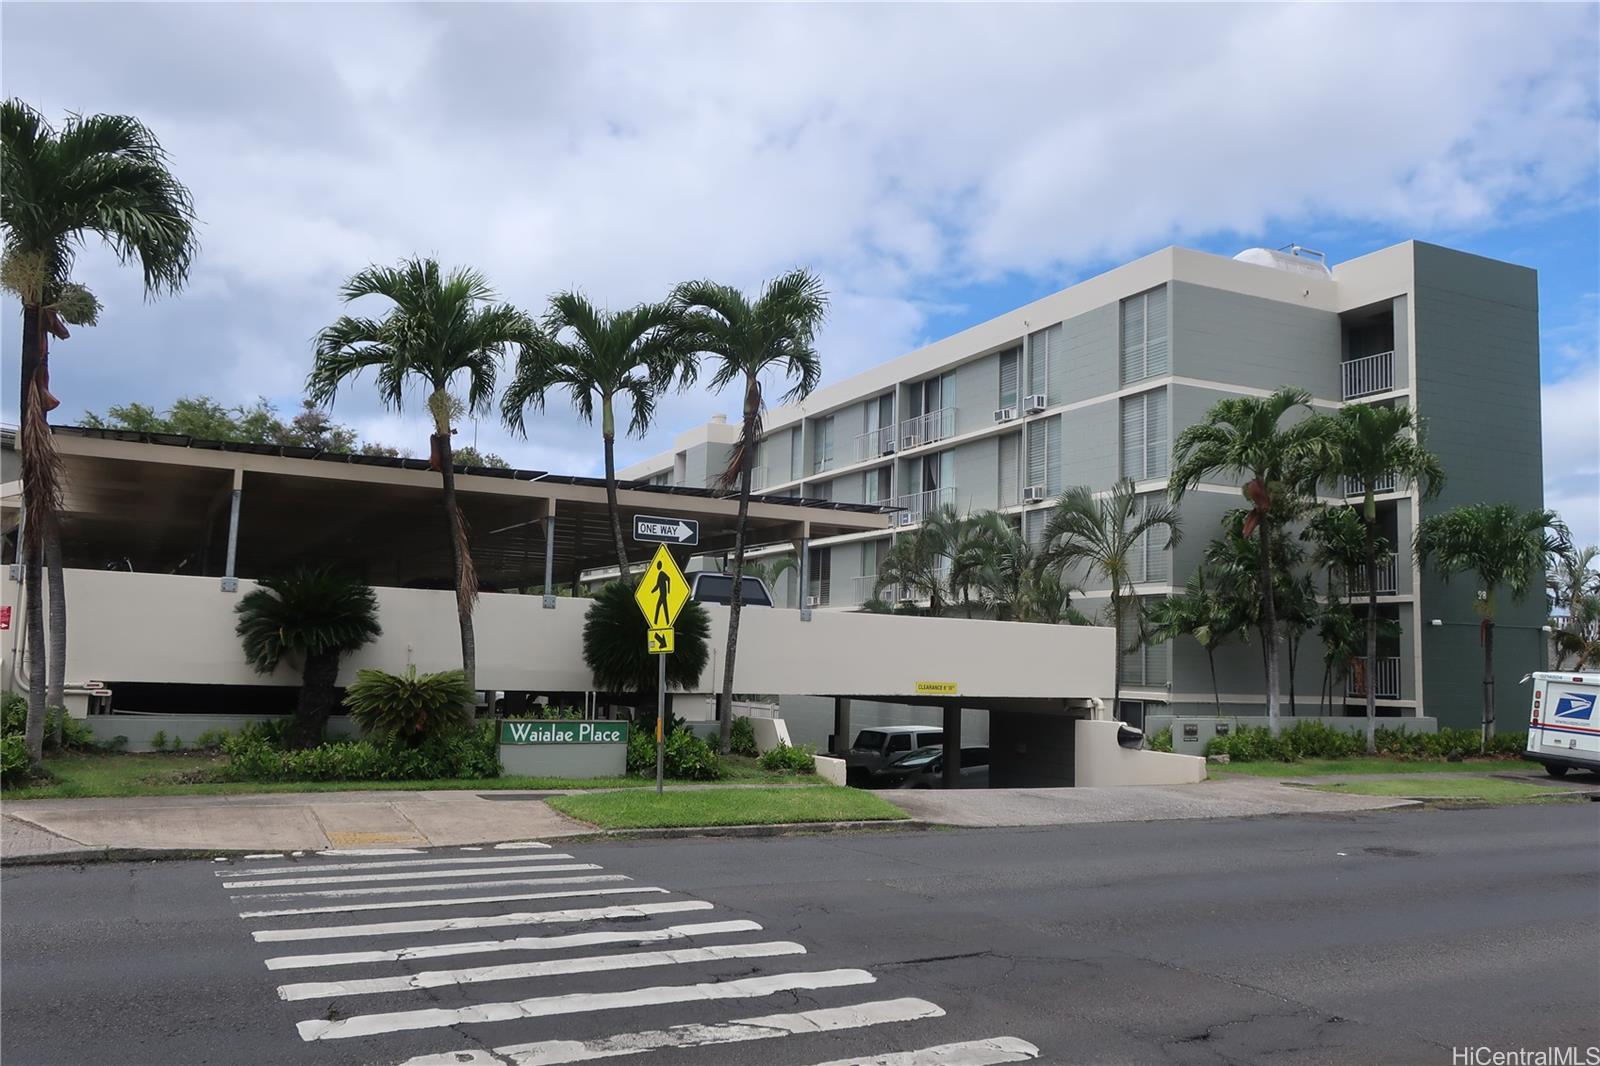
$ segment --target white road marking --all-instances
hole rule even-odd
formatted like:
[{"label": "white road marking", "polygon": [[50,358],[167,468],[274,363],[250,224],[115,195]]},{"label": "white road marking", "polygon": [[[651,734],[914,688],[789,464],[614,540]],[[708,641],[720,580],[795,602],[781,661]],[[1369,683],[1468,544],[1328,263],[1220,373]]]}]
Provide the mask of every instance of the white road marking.
[{"label": "white road marking", "polygon": [[[339,857],[346,856],[360,857],[368,856],[405,855],[423,854],[422,849],[412,848],[356,848],[352,849],[324,849],[314,853],[319,856]],[[282,858],[281,854],[267,857]]]},{"label": "white road marking", "polygon": [[[299,915],[462,905],[633,893],[667,893],[666,889],[658,887],[628,887],[599,888],[475,897],[339,904],[318,907],[279,909],[241,912],[240,917],[245,919]],[[629,880],[620,874],[595,877],[555,878],[550,883]]]},{"label": "white road marking", "polygon": [[[299,865],[275,867],[252,868],[245,872],[253,876],[293,873],[318,873],[326,871],[339,871],[437,866],[502,864],[510,862],[536,863],[551,860],[566,860],[574,858],[571,854],[553,853],[533,855],[455,858],[437,858],[381,861],[375,862]],[[216,877],[239,876],[239,871],[215,871]],[[463,876],[474,874],[472,870],[461,871]]]},{"label": "white road marking", "polygon": [[946,1013],[935,1004],[918,998],[904,998],[840,1007],[739,1019],[723,1024],[683,1024],[664,1029],[625,1033],[585,1040],[553,1040],[498,1047],[491,1051],[475,1050],[414,1057],[399,1066],[556,1066],[598,1059],[625,1056],[657,1050],[694,1048],[821,1032],[828,1032],[941,1017]]},{"label": "white road marking", "polygon": [[535,912],[520,912],[486,916],[354,925],[254,931],[251,936],[258,942],[276,942],[404,933],[448,932],[463,929],[644,917],[649,915],[713,909],[713,905],[707,901],[690,900]]},{"label": "white road marking", "polygon": [[284,853],[255,853],[243,855],[240,859],[247,860],[280,859],[284,857]]},{"label": "white road marking", "polygon": [[484,850],[481,846],[463,846],[460,850],[464,851],[477,852]]},{"label": "white road marking", "polygon": [[536,841],[499,842],[492,847],[496,850],[533,849],[546,848],[550,847],[550,844]]},{"label": "white road marking", "polygon": [[554,959],[452,970],[426,971],[398,976],[337,981],[291,983],[277,987],[279,997],[286,1001],[331,998],[544,977],[711,962],[734,959],[765,958],[806,954],[804,946],[791,941],[770,941]]},{"label": "white road marking", "polygon": [[712,934],[755,931],[763,929],[760,924],[749,920],[697,923],[638,931],[608,931],[415,946],[397,949],[276,957],[265,960],[268,970],[297,969],[511,951],[538,951],[609,944],[644,944]]},{"label": "white road marking", "polygon": [[[413,880],[501,874],[515,874],[533,872],[535,868],[524,865],[518,865],[462,870],[446,870],[412,871],[376,874],[344,874],[340,875],[243,881],[223,882],[223,887],[228,889],[247,888],[269,888],[305,885],[354,883],[376,881]],[[602,869],[594,864],[556,865],[539,868],[557,870],[586,869]],[[566,858],[571,856],[551,856],[551,858]]]},{"label": "white road marking", "polygon": [[941,1045],[914,1051],[893,1053],[871,1058],[854,1057],[821,1063],[816,1066],[988,1066],[1036,1059],[1040,1053],[1038,1048],[1029,1042],[1012,1037],[997,1037],[989,1039]]},{"label": "white road marking", "polygon": [[862,969],[837,969],[825,971],[781,974],[716,982],[640,988],[608,993],[584,993],[537,997],[518,1001],[477,1004],[460,1008],[437,1008],[356,1016],[345,1019],[309,1019],[296,1024],[303,1040],[342,1039],[392,1032],[446,1027],[467,1023],[502,1021],[678,1003],[745,998],[770,995],[781,992],[872,984],[875,977]]},{"label": "white road marking", "polygon": [[[434,884],[296,891],[247,893],[229,896],[233,900],[268,900],[315,897],[330,898],[345,898],[361,896],[453,891],[463,889],[578,883],[613,880],[632,880],[624,875],[590,875],[588,876],[533,878],[507,878],[479,881],[469,881]],[[543,867],[538,871],[544,873],[578,870],[597,870],[602,868],[594,864],[572,864]]]}]

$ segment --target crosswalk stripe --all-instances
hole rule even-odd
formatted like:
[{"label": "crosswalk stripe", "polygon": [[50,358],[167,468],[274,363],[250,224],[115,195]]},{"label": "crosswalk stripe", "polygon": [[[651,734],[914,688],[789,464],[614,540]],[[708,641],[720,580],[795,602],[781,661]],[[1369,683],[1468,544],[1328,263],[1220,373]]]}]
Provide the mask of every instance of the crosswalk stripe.
[{"label": "crosswalk stripe", "polygon": [[[504,864],[510,862],[524,862],[528,863],[574,858],[570,854],[548,853],[509,856],[417,859],[353,863],[305,864],[275,867],[253,868],[243,871],[253,876],[259,876],[292,873],[304,873],[432,866]],[[216,870],[215,874],[220,877],[239,876],[240,870]],[[469,870],[462,873],[473,873]]]},{"label": "crosswalk stripe", "polygon": [[[419,900],[392,901],[375,903],[352,903],[303,908],[291,908],[240,912],[240,918],[247,919],[300,915],[467,905],[587,896],[638,893],[664,894],[669,890],[659,887],[621,887],[595,888],[488,896]],[[552,878],[549,883],[564,883],[594,881],[612,882],[629,879],[620,875],[607,875],[598,877]]]},{"label": "crosswalk stripe", "polygon": [[533,912],[520,912],[487,916],[352,925],[254,931],[251,936],[258,942],[276,942],[406,933],[443,932],[474,928],[490,928],[527,924],[538,924],[646,917],[653,914],[674,913],[712,909],[713,905],[707,901],[687,900],[639,904]]},{"label": "crosswalk stripe", "polygon": [[[423,850],[418,848],[351,848],[347,849],[331,848],[313,852],[317,856],[336,857],[348,856],[357,857],[424,854]],[[271,857],[283,857],[279,855]]]},{"label": "crosswalk stripe", "polygon": [[1036,1059],[1040,1049],[1028,1042],[1014,1037],[996,1037],[988,1039],[941,1045],[914,1051],[893,1053],[870,1058],[854,1057],[821,1063],[816,1066],[988,1066]]},{"label": "crosswalk stripe", "polygon": [[[361,896],[453,891],[467,889],[574,883],[609,880],[631,880],[626,875],[592,875],[579,877],[499,878],[489,880],[393,886],[247,893],[229,896],[234,900],[268,900],[302,898],[348,898]],[[594,870],[603,868],[595,864],[562,864],[540,868],[540,873]]]},{"label": "crosswalk stripe", "polygon": [[310,1019],[296,1023],[303,1040],[342,1039],[393,1032],[445,1027],[469,1023],[503,1021],[677,1003],[745,998],[770,995],[781,992],[873,984],[875,977],[863,969],[837,969],[825,971],[780,974],[690,985],[657,986],[604,993],[580,993],[538,997],[517,1001],[477,1004],[459,1008],[434,1008],[358,1016],[342,1019]]},{"label": "crosswalk stripe", "polygon": [[532,841],[516,841],[514,842],[508,842],[498,843],[493,846],[495,850],[509,850],[528,849],[547,848],[551,846],[547,843]]},{"label": "crosswalk stripe", "polygon": [[[322,876],[223,882],[223,888],[269,888],[304,885],[356,883],[360,882],[454,878],[507,873],[514,874],[533,872],[534,868],[525,864],[521,865],[482,868],[470,870],[446,870],[414,871],[371,874],[344,874],[333,876]],[[547,866],[540,869],[602,868],[591,863],[579,867],[559,866]],[[550,855],[550,859],[570,859],[571,855]]]},{"label": "crosswalk stripe", "polygon": [[940,1017],[946,1013],[933,1003],[914,997],[839,1007],[740,1019],[721,1024],[683,1024],[664,1029],[625,1033],[585,1040],[550,1040],[495,1048],[491,1051],[475,1050],[425,1055],[406,1060],[401,1066],[554,1066],[668,1049],[685,1049],[822,1032],[829,1032]]},{"label": "crosswalk stripe", "polygon": [[338,981],[302,982],[278,986],[278,996],[285,1001],[341,997],[585,973],[592,973],[740,959],[763,958],[806,954],[804,946],[791,941],[762,942],[586,956],[450,970],[426,971],[395,976]]},{"label": "crosswalk stripe", "polygon": [[490,953],[504,951],[539,951],[622,943],[642,944],[707,935],[738,932],[761,931],[762,925],[749,919],[670,926],[665,928],[633,931],[608,931],[415,946],[396,949],[276,957],[266,959],[268,970],[298,969]]}]

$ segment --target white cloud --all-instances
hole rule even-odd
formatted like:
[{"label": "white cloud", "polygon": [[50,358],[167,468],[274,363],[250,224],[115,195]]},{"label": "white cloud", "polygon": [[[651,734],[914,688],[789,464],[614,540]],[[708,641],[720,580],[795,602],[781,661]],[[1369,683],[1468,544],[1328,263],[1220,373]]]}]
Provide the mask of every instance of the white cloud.
[{"label": "white cloud", "polygon": [[1541,394],[1541,408],[1546,506],[1559,512],[1572,530],[1573,539],[1578,545],[1600,544],[1600,414],[1600,367],[1592,366],[1571,376],[1545,385]]}]

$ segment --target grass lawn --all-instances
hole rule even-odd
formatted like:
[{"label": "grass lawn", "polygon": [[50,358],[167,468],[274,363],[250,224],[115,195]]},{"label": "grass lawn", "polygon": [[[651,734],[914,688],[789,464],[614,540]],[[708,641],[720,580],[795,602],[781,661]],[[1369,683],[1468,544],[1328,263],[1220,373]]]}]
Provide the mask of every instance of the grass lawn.
[{"label": "grass lawn", "polygon": [[[182,780],[195,775],[220,772],[227,764],[226,756],[196,752],[187,754],[67,754],[46,759],[46,768],[57,778],[54,783],[4,791],[5,801],[99,797],[390,790],[432,790],[441,789],[482,791],[516,789],[544,790],[638,788],[653,787],[653,778],[634,777],[579,779],[516,777],[403,781],[197,782]],[[820,778],[776,774],[761,770],[756,759],[730,756],[725,761],[730,773],[724,781],[789,787],[820,784]]]},{"label": "grass lawn", "polygon": [[1498,772],[1537,768],[1537,764],[1518,759],[1469,759],[1454,763],[1441,760],[1402,760],[1378,756],[1337,759],[1305,760],[1289,763],[1277,761],[1232,762],[1228,764],[1208,764],[1206,769],[1211,776],[1222,777],[1233,774],[1281,778],[1313,776],[1411,773]]},{"label": "grass lawn", "polygon": [[574,818],[604,828],[655,828],[761,824],[765,825],[850,820],[889,820],[906,818],[906,813],[871,792],[843,787],[671,790],[658,797],[653,790],[556,797],[549,801],[550,806]]},{"label": "grass lawn", "polygon": [[1517,803],[1548,799],[1561,790],[1542,785],[1492,778],[1438,778],[1413,780],[1383,779],[1331,783],[1314,786],[1318,790],[1351,794],[1494,803]]}]

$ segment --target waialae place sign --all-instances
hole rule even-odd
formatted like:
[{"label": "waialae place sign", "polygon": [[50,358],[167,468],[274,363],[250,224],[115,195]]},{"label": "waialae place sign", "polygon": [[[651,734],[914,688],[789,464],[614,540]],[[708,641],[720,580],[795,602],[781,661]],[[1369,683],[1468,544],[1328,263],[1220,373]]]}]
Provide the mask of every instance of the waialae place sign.
[{"label": "waialae place sign", "polygon": [[500,721],[498,754],[503,774],[514,776],[578,778],[621,777],[626,771],[628,722],[594,720],[541,720],[508,719]]},{"label": "waialae place sign", "polygon": [[520,720],[508,719],[501,721],[499,743],[504,745],[565,744],[615,744],[626,745],[628,737],[628,722],[581,720]]}]

